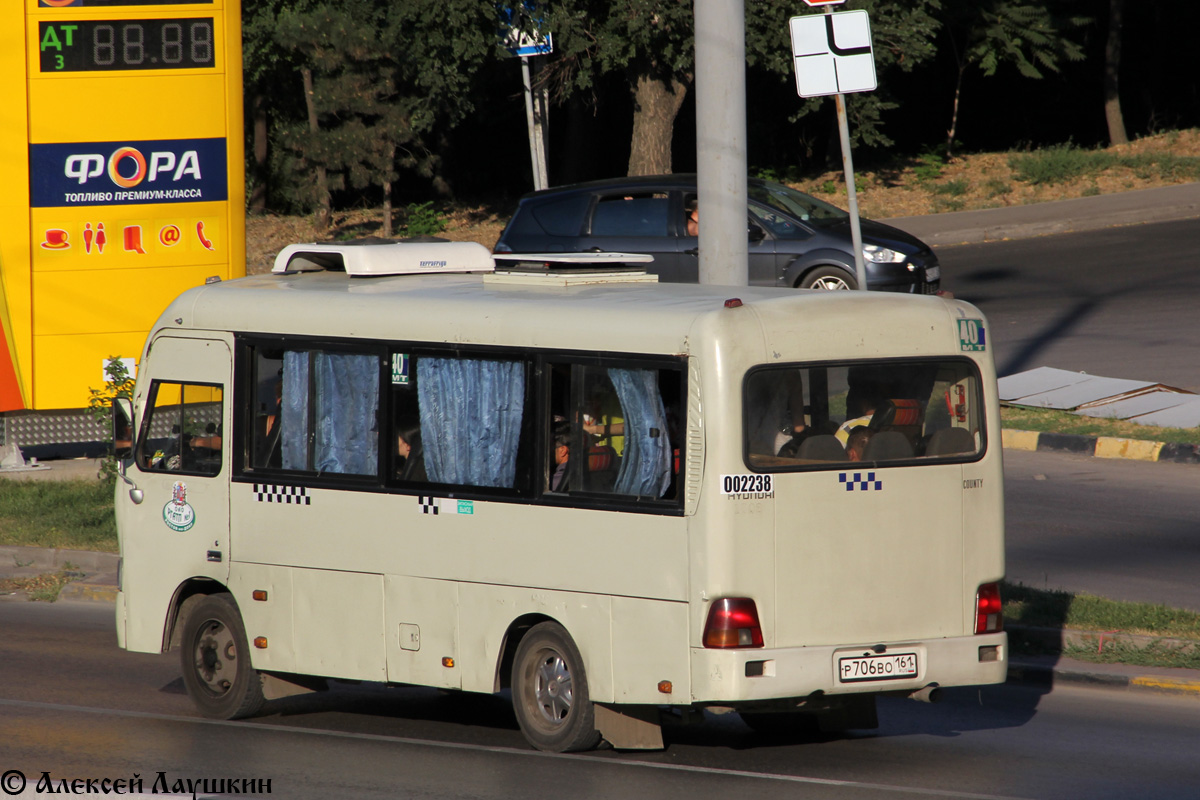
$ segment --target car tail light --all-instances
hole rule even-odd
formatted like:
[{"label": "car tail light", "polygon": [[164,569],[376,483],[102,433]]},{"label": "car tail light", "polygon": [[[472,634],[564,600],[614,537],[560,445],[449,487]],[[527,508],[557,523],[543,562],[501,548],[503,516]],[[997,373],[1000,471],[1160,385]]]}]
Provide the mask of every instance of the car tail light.
[{"label": "car tail light", "polygon": [[721,598],[712,603],[703,634],[703,645],[708,648],[763,648],[763,637],[755,602],[749,598]]},{"label": "car tail light", "polygon": [[998,583],[988,583],[980,586],[977,591],[976,600],[976,617],[974,633],[978,634],[999,632],[1003,630],[1003,622],[1001,596]]}]

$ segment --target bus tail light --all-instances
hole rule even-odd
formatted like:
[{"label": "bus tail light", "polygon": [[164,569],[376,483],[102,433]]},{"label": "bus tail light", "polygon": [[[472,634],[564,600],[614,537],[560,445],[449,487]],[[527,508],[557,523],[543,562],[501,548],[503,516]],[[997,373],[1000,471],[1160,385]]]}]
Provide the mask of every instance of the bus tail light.
[{"label": "bus tail light", "polygon": [[703,634],[703,645],[708,648],[763,648],[763,637],[755,602],[749,598],[721,598],[712,603]]},{"label": "bus tail light", "polygon": [[977,591],[976,600],[976,609],[975,634],[992,633],[1003,631],[1003,622],[1001,596],[998,582],[980,585]]}]

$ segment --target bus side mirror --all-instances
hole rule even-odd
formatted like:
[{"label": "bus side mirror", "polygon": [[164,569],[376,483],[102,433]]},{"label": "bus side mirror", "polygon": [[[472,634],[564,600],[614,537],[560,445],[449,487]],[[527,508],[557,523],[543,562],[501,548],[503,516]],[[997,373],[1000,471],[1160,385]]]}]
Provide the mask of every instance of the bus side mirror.
[{"label": "bus side mirror", "polygon": [[119,397],[112,400],[112,429],[113,451],[115,458],[120,461],[129,459],[132,455],[134,438],[133,409],[131,399]]},{"label": "bus side mirror", "polygon": [[112,415],[113,453],[117,463],[117,476],[125,483],[130,486],[129,497],[134,504],[141,504],[144,499],[144,493],[126,476],[125,463],[133,454],[134,436],[133,411],[131,399],[118,397],[112,400]]}]

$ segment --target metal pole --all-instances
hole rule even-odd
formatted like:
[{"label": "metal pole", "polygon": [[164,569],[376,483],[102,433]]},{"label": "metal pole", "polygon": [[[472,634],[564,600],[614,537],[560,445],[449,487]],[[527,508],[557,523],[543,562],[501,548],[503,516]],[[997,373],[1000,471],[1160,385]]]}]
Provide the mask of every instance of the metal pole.
[{"label": "metal pole", "polygon": [[529,139],[533,180],[535,191],[547,188],[546,172],[541,153],[540,132],[535,121],[534,105],[529,60],[527,56],[520,56],[525,99],[528,134]]},{"label": "metal pole", "polygon": [[699,283],[706,284],[748,285],[747,182],[744,3],[725,0],[695,0],[694,11],[697,135],[697,170],[699,201]]},{"label": "metal pole", "polygon": [[850,218],[852,245],[854,252],[856,276],[859,290],[867,291],[867,287],[860,221],[856,192],[844,96],[839,93],[835,97],[845,179],[848,195],[848,207]]}]

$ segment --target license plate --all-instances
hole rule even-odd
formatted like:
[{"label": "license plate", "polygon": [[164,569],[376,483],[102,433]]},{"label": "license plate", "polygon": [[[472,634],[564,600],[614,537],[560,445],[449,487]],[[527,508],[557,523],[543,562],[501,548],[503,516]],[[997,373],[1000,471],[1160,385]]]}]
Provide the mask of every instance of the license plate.
[{"label": "license plate", "polygon": [[895,654],[867,655],[852,657],[842,657],[838,659],[838,681],[843,683],[890,680],[916,677],[918,673],[918,661],[916,653],[893,653]]},{"label": "license plate", "polygon": [[935,266],[926,268],[925,275],[926,282],[931,282],[940,279],[940,266]]}]

